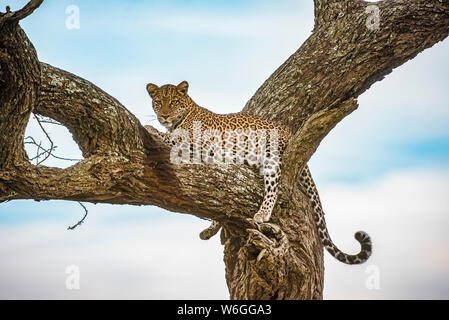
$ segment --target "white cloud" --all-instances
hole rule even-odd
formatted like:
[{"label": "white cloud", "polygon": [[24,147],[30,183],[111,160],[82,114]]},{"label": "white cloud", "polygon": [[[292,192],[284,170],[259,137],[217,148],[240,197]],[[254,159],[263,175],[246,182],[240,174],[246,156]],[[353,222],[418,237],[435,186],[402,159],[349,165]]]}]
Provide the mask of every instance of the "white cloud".
[{"label": "white cloud", "polygon": [[[224,299],[228,298],[224,278],[224,266],[222,260],[222,250],[218,244],[218,238],[205,243],[198,238],[198,233],[208,224],[192,218],[180,217],[169,221],[150,224],[130,223],[104,225],[90,221],[72,232],[66,231],[58,224],[42,224],[38,223],[13,227],[1,226],[0,231],[0,257],[0,298],[39,299],[55,298],[60,299],[99,298],[114,299],[118,298],[129,299],[164,299],[168,298],[175,299],[199,298],[206,299]],[[80,290],[68,290],[65,286],[66,277],[65,270],[68,265],[77,265],[80,269]]]}]

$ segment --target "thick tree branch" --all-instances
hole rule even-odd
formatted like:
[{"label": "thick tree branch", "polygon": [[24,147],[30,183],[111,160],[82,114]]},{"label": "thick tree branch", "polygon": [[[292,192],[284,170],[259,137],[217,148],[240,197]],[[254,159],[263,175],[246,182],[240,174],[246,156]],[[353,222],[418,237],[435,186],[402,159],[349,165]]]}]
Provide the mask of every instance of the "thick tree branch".
[{"label": "thick tree branch", "polygon": [[69,129],[80,148],[85,158],[95,155],[121,155],[133,159],[142,159],[144,154],[140,122],[121,103],[91,83],[72,74],[41,62],[41,92],[35,112],[58,121]]}]

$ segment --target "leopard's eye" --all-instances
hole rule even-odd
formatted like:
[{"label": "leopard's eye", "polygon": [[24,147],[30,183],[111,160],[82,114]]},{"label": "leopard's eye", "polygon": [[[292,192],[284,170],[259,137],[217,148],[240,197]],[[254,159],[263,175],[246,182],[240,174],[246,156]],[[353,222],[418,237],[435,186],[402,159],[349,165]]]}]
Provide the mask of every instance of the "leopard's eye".
[{"label": "leopard's eye", "polygon": [[169,103],[172,105],[175,105],[179,103],[179,100],[173,100]]}]

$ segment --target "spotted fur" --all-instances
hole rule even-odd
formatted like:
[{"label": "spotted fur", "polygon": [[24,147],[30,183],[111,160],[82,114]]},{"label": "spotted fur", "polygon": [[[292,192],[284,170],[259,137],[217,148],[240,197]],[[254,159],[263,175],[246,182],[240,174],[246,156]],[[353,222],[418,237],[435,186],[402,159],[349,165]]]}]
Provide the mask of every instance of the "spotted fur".
[{"label": "spotted fur", "polygon": [[[153,101],[153,108],[160,123],[167,129],[168,133],[159,133],[161,139],[172,145],[176,143],[170,133],[174,133],[176,129],[183,129],[189,131],[193,136],[196,123],[200,125],[199,129],[203,132],[209,132],[207,138],[201,140],[201,145],[196,145],[192,141],[188,147],[194,152],[200,148],[208,150],[202,157],[203,162],[211,162],[215,159],[228,156],[224,154],[218,154],[210,145],[210,141],[218,141],[224,146],[229,142],[243,141],[245,163],[259,167],[264,180],[265,191],[262,203],[254,218],[257,223],[268,222],[276,202],[278,185],[280,178],[282,163],[282,154],[291,136],[291,132],[286,127],[271,121],[247,113],[217,114],[199,106],[187,95],[188,83],[184,81],[177,85],[165,85],[160,87],[151,83],[147,85],[147,90]],[[318,232],[323,245],[331,255],[340,261],[349,264],[359,264],[367,260],[371,253],[371,242],[369,236],[363,232],[357,232],[355,236],[362,248],[358,255],[349,255],[342,252],[332,243],[327,230],[321,205],[317,191],[307,166],[306,166],[301,175],[299,185],[304,192],[311,200],[314,210],[314,216]],[[262,150],[258,140],[249,139],[247,134],[248,130],[263,130],[267,131],[265,150]],[[210,227],[202,232],[201,238],[207,239],[217,233],[220,227],[219,223],[214,221]],[[272,151],[271,137],[276,133],[278,143],[277,150]],[[231,139],[225,140],[230,129],[235,134]],[[238,163],[244,162],[237,157],[238,152],[234,147],[233,151]],[[257,157],[262,157],[261,161],[249,161],[261,159]]]},{"label": "spotted fur", "polygon": [[355,235],[355,239],[361,244],[361,251],[355,255],[351,255],[344,253],[334,245],[329,235],[317,189],[307,166],[306,166],[301,173],[300,178],[298,183],[301,189],[308,197],[311,201],[314,211],[314,216],[315,224],[317,228],[319,236],[323,245],[330,254],[341,262],[348,264],[359,264],[365,262],[371,254],[372,250],[372,246],[370,238],[368,234],[362,231],[356,232]]}]

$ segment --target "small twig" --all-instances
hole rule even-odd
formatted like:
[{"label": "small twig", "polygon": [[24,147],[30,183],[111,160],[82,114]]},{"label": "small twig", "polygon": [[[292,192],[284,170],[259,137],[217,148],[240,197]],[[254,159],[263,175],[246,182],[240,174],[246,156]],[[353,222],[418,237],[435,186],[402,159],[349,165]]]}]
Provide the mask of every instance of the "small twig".
[{"label": "small twig", "polygon": [[[34,115],[36,120],[50,143],[50,148],[46,149],[42,146],[42,142],[37,143],[35,139],[31,136],[26,136],[25,140],[29,139],[31,141],[25,141],[24,144],[31,144],[37,146],[36,156],[30,159],[30,161],[36,160],[36,165],[39,165],[49,158],[50,156],[57,159],[61,160],[70,161],[82,161],[82,159],[77,159],[61,157],[54,154],[53,155],[53,151],[56,150],[57,146],[55,146],[50,136],[45,129],[41,123],[49,123],[59,125],[63,125],[58,122],[54,121],[48,117],[43,119],[36,115]],[[40,161],[38,160],[45,155],[44,159]]]},{"label": "small twig", "polygon": [[82,224],[87,216],[88,212],[87,208],[80,202],[78,202],[83,208],[85,212],[85,213],[82,219],[75,224],[76,225],[70,226],[66,229],[68,230],[73,230]]},{"label": "small twig", "polygon": [[32,141],[25,141],[24,144],[30,144],[34,145],[38,148],[39,148],[44,151],[40,153],[35,157],[32,158],[28,161],[32,161],[34,160],[38,157],[40,157],[44,154],[49,152],[51,153],[51,157],[61,160],[70,161],[82,161],[83,159],[66,158],[58,156],[52,153],[57,147],[58,146],[54,146],[53,149],[54,150],[48,150],[42,147],[35,141],[33,137],[29,136],[24,139],[29,139]]},{"label": "small twig", "polygon": [[[36,146],[37,147],[37,151],[36,156],[28,160],[30,161],[30,162],[41,157],[44,154],[49,152],[49,150],[44,149],[41,145],[42,142],[40,140],[39,144],[36,142],[32,136],[28,136],[24,138],[24,140],[29,139],[32,141],[25,141],[24,144],[31,144]],[[39,150],[43,150],[43,152],[39,153]],[[56,146],[52,149],[54,150],[56,147]]]},{"label": "small twig", "polygon": [[50,155],[55,158],[60,160],[71,161],[81,161],[84,159],[78,159],[66,158],[57,156],[53,154]]},{"label": "small twig", "polygon": [[[40,153],[37,152],[37,155],[29,160],[30,162],[40,157],[44,154],[49,152],[48,150],[44,149],[41,145],[41,140],[39,144],[36,142],[32,136],[26,136],[24,140],[30,139],[32,141],[25,141],[24,144],[31,144],[36,146],[37,147],[37,151],[42,150],[44,151]],[[54,150],[56,148],[55,146]]]},{"label": "small twig", "polygon": [[39,165],[39,159],[41,154],[39,154],[39,150],[43,148],[41,146],[42,142],[43,141],[40,141],[36,151],[36,155],[35,157],[36,161],[36,165]]},{"label": "small twig", "polygon": [[[39,165],[50,157],[51,153],[54,148],[54,145],[52,140],[43,126],[39,118],[35,116],[35,118],[39,125],[42,131],[43,131],[47,138],[50,143],[50,150],[47,154],[44,159],[38,162],[37,161],[37,165]],[[39,147],[40,149],[40,146]]]}]

